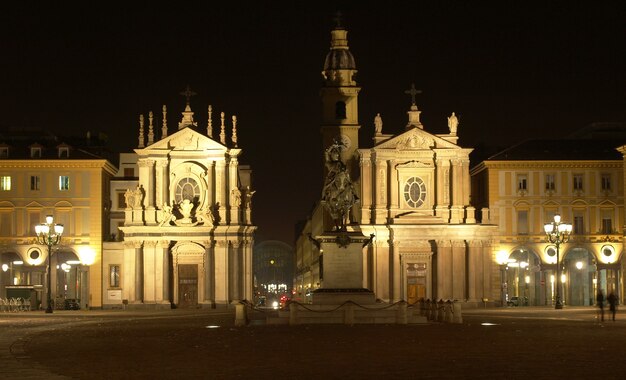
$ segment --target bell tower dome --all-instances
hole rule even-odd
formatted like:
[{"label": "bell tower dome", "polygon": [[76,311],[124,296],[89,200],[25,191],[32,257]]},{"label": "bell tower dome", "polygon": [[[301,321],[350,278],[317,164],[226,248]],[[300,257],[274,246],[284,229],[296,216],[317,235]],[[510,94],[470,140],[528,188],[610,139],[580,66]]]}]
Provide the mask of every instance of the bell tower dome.
[{"label": "bell tower dome", "polygon": [[328,148],[336,139],[344,144],[341,155],[342,160],[350,169],[356,161],[354,155],[358,147],[358,131],[360,127],[358,120],[358,94],[361,88],[356,84],[355,77],[357,72],[354,58],[348,47],[347,31],[341,24],[340,18],[336,17],[336,27],[331,32],[331,39],[330,50],[326,57],[322,73],[323,85],[320,92],[322,103],[322,125],[321,130],[323,137],[323,149]]}]

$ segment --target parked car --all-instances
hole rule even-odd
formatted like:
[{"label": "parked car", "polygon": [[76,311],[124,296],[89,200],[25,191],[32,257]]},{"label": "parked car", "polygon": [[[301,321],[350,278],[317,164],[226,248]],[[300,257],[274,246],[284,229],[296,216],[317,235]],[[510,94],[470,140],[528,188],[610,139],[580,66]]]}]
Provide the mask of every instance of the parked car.
[{"label": "parked car", "polygon": [[507,302],[507,306],[519,306],[519,304],[520,300],[518,296],[512,296]]}]

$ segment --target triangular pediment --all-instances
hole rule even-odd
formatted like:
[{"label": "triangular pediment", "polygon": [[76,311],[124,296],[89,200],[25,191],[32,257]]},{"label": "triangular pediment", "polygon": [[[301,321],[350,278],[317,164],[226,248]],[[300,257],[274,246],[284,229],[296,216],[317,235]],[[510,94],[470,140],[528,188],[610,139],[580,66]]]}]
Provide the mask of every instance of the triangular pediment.
[{"label": "triangular pediment", "polygon": [[399,135],[391,138],[381,143],[373,148],[378,149],[413,150],[419,150],[439,148],[460,149],[458,145],[452,143],[440,137],[427,132],[419,128],[412,128]]},{"label": "triangular pediment", "polygon": [[205,151],[210,150],[225,151],[229,149],[227,147],[203,134],[197,132],[191,128],[188,127],[178,131],[171,135],[145,148],[135,149],[135,152],[140,155],[147,154],[152,151]]}]

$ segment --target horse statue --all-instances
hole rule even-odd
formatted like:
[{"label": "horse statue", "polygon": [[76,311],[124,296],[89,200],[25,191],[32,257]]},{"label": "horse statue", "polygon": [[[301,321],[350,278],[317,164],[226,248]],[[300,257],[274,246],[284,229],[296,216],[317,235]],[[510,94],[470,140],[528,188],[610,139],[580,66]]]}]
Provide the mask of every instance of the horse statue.
[{"label": "horse statue", "polygon": [[322,200],[325,206],[333,220],[337,231],[345,231],[352,206],[358,202],[358,197],[355,192],[353,184],[345,164],[341,161],[340,156],[343,145],[336,141],[325,152],[326,167],[328,171],[322,192]]}]

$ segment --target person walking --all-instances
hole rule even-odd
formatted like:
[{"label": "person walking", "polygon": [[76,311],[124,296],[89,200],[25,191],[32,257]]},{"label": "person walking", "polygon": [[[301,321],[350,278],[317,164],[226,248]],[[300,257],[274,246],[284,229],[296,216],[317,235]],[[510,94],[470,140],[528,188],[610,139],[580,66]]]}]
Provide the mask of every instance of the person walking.
[{"label": "person walking", "polygon": [[617,298],[613,291],[610,291],[612,292],[608,295],[607,300],[609,304],[612,320],[615,321],[616,311]]},{"label": "person walking", "polygon": [[604,297],[603,293],[601,289],[599,289],[596,298],[599,316],[601,321],[604,321]]}]

